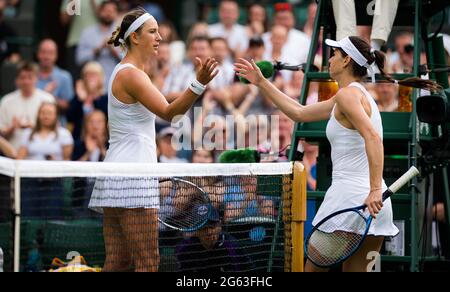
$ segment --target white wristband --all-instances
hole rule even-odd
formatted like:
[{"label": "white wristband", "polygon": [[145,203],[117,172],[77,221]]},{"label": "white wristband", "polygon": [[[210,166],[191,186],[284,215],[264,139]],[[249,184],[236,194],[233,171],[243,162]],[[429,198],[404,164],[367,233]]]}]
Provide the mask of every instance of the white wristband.
[{"label": "white wristband", "polygon": [[195,79],[191,84],[189,88],[193,93],[199,96],[203,94],[206,89],[206,86],[202,84],[197,80]]}]

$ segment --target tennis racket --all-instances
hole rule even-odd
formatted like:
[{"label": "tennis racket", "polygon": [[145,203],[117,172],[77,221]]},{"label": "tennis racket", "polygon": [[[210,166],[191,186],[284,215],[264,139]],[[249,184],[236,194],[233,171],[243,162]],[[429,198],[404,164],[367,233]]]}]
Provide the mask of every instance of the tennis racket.
[{"label": "tennis racket", "polygon": [[205,226],[212,212],[212,206],[208,194],[201,188],[195,184],[189,181],[177,178],[160,180],[160,188],[161,202],[158,221],[165,226],[172,229],[184,232],[190,232],[198,230]]},{"label": "tennis racket", "polygon": [[[329,268],[345,261],[358,251],[365,239],[369,231],[373,218],[364,211],[367,207],[366,204],[358,207],[342,210],[334,213],[328,216],[318,223],[308,235],[305,242],[305,253],[308,259],[315,265],[322,268]],[[383,201],[389,198],[406,184],[413,178],[420,173],[415,167],[413,167],[386,190],[383,194]]]}]

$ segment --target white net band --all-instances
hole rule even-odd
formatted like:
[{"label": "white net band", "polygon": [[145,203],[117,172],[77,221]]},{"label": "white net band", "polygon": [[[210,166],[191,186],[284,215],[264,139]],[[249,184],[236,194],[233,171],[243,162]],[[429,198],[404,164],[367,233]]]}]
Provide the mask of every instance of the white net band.
[{"label": "white net band", "polygon": [[102,163],[80,162],[59,162],[25,161],[17,161],[0,157],[0,175],[11,177],[17,176],[27,178],[53,178],[76,177],[91,177],[95,178],[104,176],[107,177],[163,177],[186,176],[194,177],[215,176],[240,175],[287,175],[292,173],[292,163],[260,164],[157,164],[135,163]]}]

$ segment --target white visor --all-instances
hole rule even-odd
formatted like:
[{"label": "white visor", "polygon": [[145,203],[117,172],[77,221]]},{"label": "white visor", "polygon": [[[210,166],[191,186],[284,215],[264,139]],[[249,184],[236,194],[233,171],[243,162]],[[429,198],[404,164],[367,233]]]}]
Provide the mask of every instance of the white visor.
[{"label": "white visor", "polygon": [[363,67],[365,67],[369,66],[367,59],[360,53],[358,49],[354,46],[349,37],[347,37],[339,41],[335,41],[328,39],[326,39],[325,43],[329,46],[331,47],[340,48],[345,52],[359,65]]},{"label": "white visor", "polygon": [[375,76],[374,69],[368,62],[368,61],[354,45],[351,41],[349,37],[347,37],[339,41],[335,41],[330,39],[326,39],[325,42],[328,46],[341,49],[353,60],[360,66],[368,69],[369,76],[373,79],[372,80],[373,84],[375,81]]}]

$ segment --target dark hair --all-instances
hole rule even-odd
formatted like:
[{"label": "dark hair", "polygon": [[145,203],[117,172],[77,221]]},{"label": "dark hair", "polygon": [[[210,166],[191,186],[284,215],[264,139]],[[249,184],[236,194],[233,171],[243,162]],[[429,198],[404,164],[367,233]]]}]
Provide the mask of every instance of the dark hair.
[{"label": "dark hair", "polygon": [[[108,42],[109,45],[113,45],[115,47],[123,46],[120,41],[120,40],[124,38],[126,32],[133,23],[135,21],[147,12],[146,10],[140,7],[138,7],[125,15],[121,24],[113,33],[109,41]],[[125,41],[125,45],[130,48],[130,42],[128,37]],[[142,25],[140,28],[135,31],[138,33],[142,30]]]},{"label": "dark hair", "polygon": [[21,73],[25,71],[27,72],[31,72],[35,74],[36,76],[38,73],[38,67],[35,63],[27,61],[25,61],[20,64],[17,69],[17,77]]},{"label": "dark hair", "polygon": [[115,6],[118,12],[119,10],[120,12],[120,7],[118,2],[115,0],[104,0],[104,2],[103,0],[99,6],[99,10],[103,9],[105,6],[110,4]]},{"label": "dark hair", "polygon": [[208,37],[204,36],[196,36],[192,38],[191,38],[188,43],[188,48],[190,48],[191,47],[193,43],[198,42],[205,42],[209,44],[210,44],[210,41]]},{"label": "dark hair", "polygon": [[[371,47],[366,41],[359,37],[355,36],[351,36],[350,39],[353,44],[358,50],[368,61],[369,65],[375,63],[379,69],[382,76],[387,80],[392,83],[396,83],[397,81],[391,76],[385,72],[385,68],[386,58],[384,53],[380,51],[376,50],[373,52],[371,51]],[[440,85],[434,81],[430,80],[425,80],[415,77],[409,78],[399,81],[398,80],[398,84],[408,87],[412,87],[416,88],[425,89],[431,91],[437,91],[443,89]],[[367,68],[366,68],[358,64],[352,60],[352,69],[354,76],[362,78],[368,75]],[[339,52],[340,51],[344,57],[349,55],[339,48]]]},{"label": "dark hair", "polygon": [[252,37],[249,41],[249,48],[258,48],[263,47],[265,46],[264,41],[261,37],[257,36],[256,37]]}]

